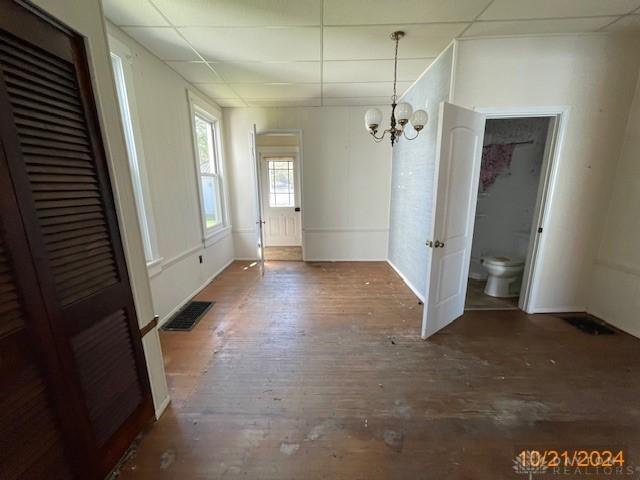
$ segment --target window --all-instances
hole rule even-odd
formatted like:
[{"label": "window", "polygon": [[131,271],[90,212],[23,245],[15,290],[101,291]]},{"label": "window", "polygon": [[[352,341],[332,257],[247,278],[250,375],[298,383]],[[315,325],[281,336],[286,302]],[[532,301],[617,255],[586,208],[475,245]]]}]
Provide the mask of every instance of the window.
[{"label": "window", "polygon": [[125,138],[136,207],[140,224],[145,256],[148,265],[157,263],[161,260],[158,256],[149,192],[144,165],[144,157],[142,147],[141,135],[134,119],[136,111],[132,85],[131,68],[129,61],[131,54],[125,46],[115,39],[110,37],[109,41],[111,49],[111,60],[115,79],[115,83]]},{"label": "window", "polygon": [[219,154],[219,132],[217,119],[207,111],[198,105],[192,103],[193,119],[193,125],[199,182],[203,230],[205,239],[209,237],[225,226],[223,183]]},{"label": "window", "polygon": [[295,203],[295,197],[294,176],[293,163],[294,159],[290,157],[267,157],[269,181],[269,201],[270,207],[294,207]]}]

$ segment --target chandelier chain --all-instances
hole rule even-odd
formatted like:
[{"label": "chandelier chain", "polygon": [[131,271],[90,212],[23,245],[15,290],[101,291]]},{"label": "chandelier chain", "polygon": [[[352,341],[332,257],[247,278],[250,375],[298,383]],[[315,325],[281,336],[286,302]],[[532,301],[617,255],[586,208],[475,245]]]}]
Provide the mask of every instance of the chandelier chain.
[{"label": "chandelier chain", "polygon": [[400,36],[396,34],[395,39],[395,48],[394,69],[393,95],[394,104],[397,98],[396,87],[397,79],[397,75],[398,53],[398,47]]}]

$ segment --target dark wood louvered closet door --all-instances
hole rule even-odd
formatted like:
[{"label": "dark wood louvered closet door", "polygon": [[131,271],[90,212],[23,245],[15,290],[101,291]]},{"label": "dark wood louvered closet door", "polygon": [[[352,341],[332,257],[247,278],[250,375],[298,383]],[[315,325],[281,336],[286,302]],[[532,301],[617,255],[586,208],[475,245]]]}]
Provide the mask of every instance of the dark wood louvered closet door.
[{"label": "dark wood louvered closet door", "polygon": [[89,478],[98,478],[108,472],[144,425],[154,416],[145,361],[120,236],[83,41],[80,36],[19,1],[0,0],[0,134],[18,206],[37,273],[41,293],[57,355],[68,385],[67,400],[74,406],[77,416],[74,422],[83,441]]}]

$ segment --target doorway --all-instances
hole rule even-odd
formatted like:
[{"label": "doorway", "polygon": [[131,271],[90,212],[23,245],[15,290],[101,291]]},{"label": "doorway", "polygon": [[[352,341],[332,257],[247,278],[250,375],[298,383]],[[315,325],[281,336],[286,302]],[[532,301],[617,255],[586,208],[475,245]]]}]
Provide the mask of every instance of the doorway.
[{"label": "doorway", "polygon": [[531,258],[529,254],[533,235],[537,235],[537,226],[534,220],[546,155],[549,151],[547,146],[552,118],[547,116],[490,118],[486,121],[477,196],[474,227],[465,306],[465,310],[503,310],[518,309],[523,284],[523,276]]},{"label": "doorway", "polygon": [[299,132],[279,131],[268,131],[256,134],[257,171],[259,204],[262,227],[264,259],[268,261],[303,261],[302,237],[301,145]]},{"label": "doorway", "polygon": [[[493,119],[510,119],[539,117],[547,119],[543,158],[538,179],[534,211],[530,217],[529,236],[524,264],[517,265],[523,274],[516,282],[509,278],[507,284],[496,282],[490,287],[486,285],[480,291],[490,290],[497,297],[508,297],[514,292],[519,292],[517,306],[529,314],[535,309],[539,278],[537,265],[541,263],[545,248],[544,224],[552,202],[557,167],[569,107],[547,107],[518,110],[472,110],[442,101],[440,105],[432,211],[431,239],[426,240],[426,246],[430,249],[423,314],[422,338],[427,338],[463,315],[466,306],[473,245],[473,238],[485,134],[486,121]],[[514,271],[512,259],[496,252],[492,257],[506,257],[489,259],[497,267],[492,269],[495,277],[499,276],[500,269]],[[507,153],[513,153],[515,146],[503,147]],[[491,272],[487,268],[489,285]],[[511,203],[513,199],[507,198],[505,203]],[[521,236],[527,238],[525,230]]]}]

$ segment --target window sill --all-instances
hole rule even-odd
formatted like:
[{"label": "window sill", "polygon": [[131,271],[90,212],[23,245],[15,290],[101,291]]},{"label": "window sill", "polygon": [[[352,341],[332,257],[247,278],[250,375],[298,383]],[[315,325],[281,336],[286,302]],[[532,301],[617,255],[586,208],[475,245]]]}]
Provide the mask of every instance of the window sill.
[{"label": "window sill", "polygon": [[204,247],[207,248],[211,246],[230,235],[232,229],[231,225],[227,225],[212,232],[208,234],[203,240]]},{"label": "window sill", "polygon": [[164,258],[160,257],[147,262],[147,268],[148,274],[150,278],[157,276],[161,272],[163,268],[162,263],[164,259]]}]

